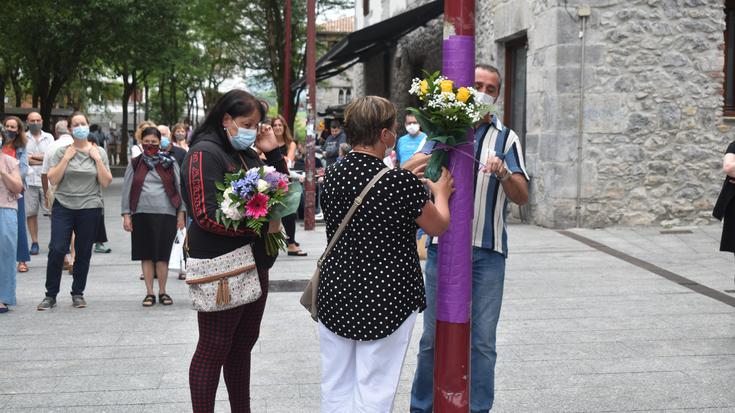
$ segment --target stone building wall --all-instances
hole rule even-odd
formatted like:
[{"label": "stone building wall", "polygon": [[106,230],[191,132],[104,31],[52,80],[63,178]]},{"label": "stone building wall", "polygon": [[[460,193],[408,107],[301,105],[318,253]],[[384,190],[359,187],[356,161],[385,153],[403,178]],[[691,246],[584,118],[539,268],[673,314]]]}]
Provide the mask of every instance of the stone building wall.
[{"label": "stone building wall", "polygon": [[[722,180],[721,166],[724,149],[735,138],[734,121],[722,118],[724,0],[569,0],[566,6],[563,0],[476,0],[476,59],[504,69],[505,42],[524,35],[528,38],[526,106],[526,163],[531,176],[529,222],[549,227],[559,228],[576,226],[579,114],[582,106],[584,128],[582,136],[580,217],[582,227],[601,227],[619,225],[687,225],[712,221],[711,210]],[[405,90],[412,77],[420,74],[420,69],[436,70],[441,68],[441,18],[405,36],[393,50],[389,96],[401,109],[413,103]],[[375,77],[385,61],[381,58],[363,65],[362,76],[355,76],[356,95],[372,91],[368,85],[382,82]],[[576,12],[580,3],[592,7],[585,29],[585,62],[581,64],[580,22]],[[580,98],[580,76],[584,66],[584,104]],[[502,94],[497,106],[502,109]]]},{"label": "stone building wall", "polygon": [[581,225],[585,227],[650,224],[683,225],[711,221],[711,210],[722,180],[721,165],[724,149],[735,137],[729,121],[722,117],[723,45],[724,16],[722,0],[698,0],[626,1],[570,0],[566,9],[562,1],[534,0],[479,0],[478,5],[478,57],[496,62],[503,69],[504,41],[524,32],[528,39],[527,95],[527,162],[532,178],[532,222],[549,227],[574,227],[577,189],[577,140],[579,133],[581,41],[579,37],[580,23],[575,20],[577,5],[583,3],[591,6],[592,13],[587,22],[584,73],[584,127],[582,156]]}]

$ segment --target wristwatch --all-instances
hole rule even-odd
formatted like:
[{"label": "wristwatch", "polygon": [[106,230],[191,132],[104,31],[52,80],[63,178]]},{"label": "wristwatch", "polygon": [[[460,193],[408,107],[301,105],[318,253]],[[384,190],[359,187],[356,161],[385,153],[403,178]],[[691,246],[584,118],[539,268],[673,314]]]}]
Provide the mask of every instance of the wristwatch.
[{"label": "wristwatch", "polygon": [[499,177],[500,181],[503,182],[504,182],[510,179],[512,174],[509,170],[506,170],[506,173],[501,177]]}]

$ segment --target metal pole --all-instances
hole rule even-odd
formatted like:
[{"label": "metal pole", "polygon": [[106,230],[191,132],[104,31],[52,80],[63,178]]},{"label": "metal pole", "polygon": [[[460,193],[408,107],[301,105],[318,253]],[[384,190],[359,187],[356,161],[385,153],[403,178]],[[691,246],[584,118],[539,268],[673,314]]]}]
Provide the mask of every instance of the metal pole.
[{"label": "metal pole", "polygon": [[[466,413],[470,409],[470,360],[472,269],[472,223],[474,212],[474,156],[473,149],[474,135],[471,129],[467,131],[468,143],[458,149],[466,154],[461,157],[453,151],[449,153],[449,169],[453,172],[455,191],[450,199],[451,223],[449,230],[439,238],[438,271],[436,306],[436,324],[434,386],[434,411],[445,413]],[[442,74],[459,86],[470,86],[474,84],[474,40],[475,0],[470,0],[444,1],[444,14],[443,56]]]},{"label": "metal pole", "polygon": [[[284,20],[285,26],[285,40],[284,63],[283,92],[283,103],[282,114],[286,120],[286,121],[290,123],[291,103],[291,92],[290,88],[291,80],[291,56],[292,52],[291,39],[291,0],[286,0],[285,9],[285,16]],[[290,125],[292,131],[294,125]]]},{"label": "metal pole", "polygon": [[307,0],[307,34],[306,57],[306,74],[308,90],[307,111],[307,147],[306,170],[304,220],[304,230],[315,230],[315,169],[316,107],[316,45],[315,0]]}]

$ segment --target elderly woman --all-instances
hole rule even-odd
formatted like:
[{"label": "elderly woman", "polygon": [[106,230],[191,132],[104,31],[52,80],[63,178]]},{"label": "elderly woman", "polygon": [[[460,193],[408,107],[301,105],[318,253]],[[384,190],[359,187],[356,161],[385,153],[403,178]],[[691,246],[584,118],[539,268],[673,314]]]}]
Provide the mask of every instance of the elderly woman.
[{"label": "elderly woman", "polygon": [[52,206],[51,240],[50,239],[46,276],[46,290],[45,297],[37,307],[39,311],[49,310],[56,305],[56,298],[60,289],[62,269],[65,255],[69,248],[72,232],[76,235],[74,241],[76,254],[73,266],[73,281],[71,291],[72,305],[77,308],[85,308],[87,304],[84,295],[92,251],[103,207],[102,189],[108,186],[112,180],[107,154],[103,148],[92,144],[87,140],[89,133],[89,121],[83,112],[73,112],[68,123],[74,142],[69,146],[58,148],[49,161],[48,182],[56,186],[54,202]]},{"label": "elderly woman", "polygon": [[[321,268],[321,278],[318,291],[318,317],[322,367],[321,400],[322,412],[390,412],[405,355],[417,313],[425,307],[424,284],[416,246],[416,232],[419,227],[432,236],[441,235],[449,225],[448,199],[453,190],[453,179],[445,169],[439,182],[426,181],[434,196],[434,202],[430,201],[421,180],[408,170],[392,169],[378,180],[362,202]],[[351,101],[345,110],[346,139],[353,149],[341,162],[331,165],[326,172],[322,204],[330,241],[355,199],[376,174],[387,167],[382,160],[396,144],[396,111],[392,103],[382,97],[368,96]]]},{"label": "elderly woman", "polygon": [[[16,305],[16,245],[18,241],[18,225],[17,220],[18,198],[23,190],[23,186],[20,174],[19,162],[14,157],[0,152],[0,244],[4,246],[0,250],[0,313],[8,313],[8,305]],[[7,132],[3,131],[3,143]]]},{"label": "elderly woman", "polygon": [[[253,302],[225,310],[210,312],[198,312],[199,341],[190,365],[189,378],[193,412],[213,412],[220,375],[223,369],[232,412],[250,412],[249,388],[251,351],[258,338],[268,290],[268,273],[275,260],[265,252],[264,233],[257,233],[245,227],[236,228],[226,227],[217,221],[216,212],[218,208],[216,183],[224,181],[226,173],[263,166],[262,162],[252,146],[254,145],[265,154],[266,163],[287,175],[288,169],[270,125],[264,123],[268,105],[243,90],[231,90],[220,98],[211,108],[205,120],[193,135],[191,145],[184,163],[182,178],[184,199],[193,221],[188,230],[189,257],[193,260],[205,260],[224,257],[238,250],[249,257],[253,257],[263,295]],[[264,226],[264,230],[279,231],[278,221],[272,221],[269,229]]]},{"label": "elderly woman", "polygon": [[[4,132],[4,136],[2,148],[2,152],[17,159],[20,164],[20,174],[24,189],[27,187],[26,178],[29,168],[29,163],[26,149],[27,137],[23,127],[22,121],[16,116],[8,116],[3,120]],[[26,229],[25,199],[21,197],[18,201],[17,216],[17,237],[16,248],[17,272],[28,272],[27,262],[31,260]]]},{"label": "elderly woman", "polygon": [[174,304],[171,298],[166,292],[166,286],[170,253],[177,229],[184,229],[185,208],[180,195],[180,174],[178,165],[171,155],[160,150],[161,138],[160,131],[152,126],[142,130],[141,139],[143,150],[141,155],[131,160],[127,167],[124,179],[121,206],[124,231],[131,232],[132,260],[141,261],[147,292],[142,304],[145,308],[156,304],[156,297],[153,292],[153,282],[154,274],[158,275],[159,294],[158,298],[161,304],[166,305]]}]

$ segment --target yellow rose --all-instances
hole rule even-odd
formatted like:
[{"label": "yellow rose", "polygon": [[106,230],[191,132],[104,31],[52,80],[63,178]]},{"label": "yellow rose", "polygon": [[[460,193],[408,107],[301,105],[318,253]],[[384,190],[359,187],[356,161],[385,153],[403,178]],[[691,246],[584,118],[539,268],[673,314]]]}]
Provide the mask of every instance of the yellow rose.
[{"label": "yellow rose", "polygon": [[461,102],[464,103],[467,101],[470,96],[470,93],[468,89],[464,87],[460,87],[456,95],[456,99]]},{"label": "yellow rose", "polygon": [[453,81],[451,80],[442,80],[440,84],[441,92],[444,93],[452,93],[453,91]]},{"label": "yellow rose", "polygon": [[420,90],[421,94],[426,94],[428,91],[428,83],[426,80],[422,80],[420,83]]}]

